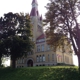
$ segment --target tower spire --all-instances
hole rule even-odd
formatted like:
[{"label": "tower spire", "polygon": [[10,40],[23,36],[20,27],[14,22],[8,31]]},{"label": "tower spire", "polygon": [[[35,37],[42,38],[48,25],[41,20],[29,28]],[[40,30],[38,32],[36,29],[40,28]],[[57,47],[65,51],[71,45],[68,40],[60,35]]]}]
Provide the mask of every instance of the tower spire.
[{"label": "tower spire", "polygon": [[33,0],[32,3],[32,9],[30,15],[31,16],[38,16],[39,15],[38,12],[38,5],[37,0]]},{"label": "tower spire", "polygon": [[37,0],[33,0],[32,3],[32,4],[36,3],[38,6]]}]

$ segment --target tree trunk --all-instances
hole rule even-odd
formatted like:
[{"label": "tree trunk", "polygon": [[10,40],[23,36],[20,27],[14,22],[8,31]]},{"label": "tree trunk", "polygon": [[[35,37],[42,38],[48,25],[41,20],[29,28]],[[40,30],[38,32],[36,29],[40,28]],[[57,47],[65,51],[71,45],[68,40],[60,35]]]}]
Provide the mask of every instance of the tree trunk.
[{"label": "tree trunk", "polygon": [[2,62],[1,60],[1,56],[0,58],[0,67]]},{"label": "tree trunk", "polygon": [[0,59],[0,67],[1,65],[1,57]]},{"label": "tree trunk", "polygon": [[64,64],[64,53],[62,53],[63,55],[63,66]]},{"label": "tree trunk", "polygon": [[11,66],[12,68],[16,68],[16,59],[11,57]]},{"label": "tree trunk", "polygon": [[78,62],[79,72],[80,74],[80,54],[77,54],[78,60]]}]

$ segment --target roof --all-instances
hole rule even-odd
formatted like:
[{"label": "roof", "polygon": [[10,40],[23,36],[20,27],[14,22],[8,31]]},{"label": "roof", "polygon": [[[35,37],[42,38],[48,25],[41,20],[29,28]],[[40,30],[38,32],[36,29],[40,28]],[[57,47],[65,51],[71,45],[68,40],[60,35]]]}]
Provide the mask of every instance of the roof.
[{"label": "roof", "polygon": [[[32,5],[32,9],[30,15],[31,16],[39,16],[39,13],[36,5],[34,8]],[[37,1],[38,0],[33,0],[32,3],[33,4],[38,4]]]},{"label": "roof", "polygon": [[33,8],[32,9],[30,15],[31,16],[39,16],[39,12],[37,11],[35,7]]},{"label": "roof", "polygon": [[41,35],[37,38],[37,40],[42,39],[46,38],[45,37],[45,35],[43,34]]},{"label": "roof", "polygon": [[33,0],[32,3],[33,4],[34,3],[38,4],[37,1],[38,0]]},{"label": "roof", "polygon": [[45,35],[43,34],[39,36],[36,41],[36,44],[43,43],[45,42]]},{"label": "roof", "polygon": [[36,7],[32,8],[30,15],[31,16],[37,16],[36,8],[34,8]]}]

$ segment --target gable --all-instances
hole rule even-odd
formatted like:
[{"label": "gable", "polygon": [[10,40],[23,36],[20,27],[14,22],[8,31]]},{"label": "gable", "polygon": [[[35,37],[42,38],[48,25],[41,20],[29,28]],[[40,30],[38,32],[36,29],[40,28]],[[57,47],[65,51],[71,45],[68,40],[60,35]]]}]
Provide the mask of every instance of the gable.
[{"label": "gable", "polygon": [[44,34],[40,35],[36,40],[36,43],[40,43],[45,42],[45,35]]}]

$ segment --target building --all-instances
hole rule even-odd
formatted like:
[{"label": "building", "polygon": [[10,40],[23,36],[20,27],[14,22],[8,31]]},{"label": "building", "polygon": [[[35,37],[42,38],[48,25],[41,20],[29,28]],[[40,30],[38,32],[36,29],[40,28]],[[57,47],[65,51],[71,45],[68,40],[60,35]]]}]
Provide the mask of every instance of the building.
[{"label": "building", "polygon": [[47,45],[46,41],[46,37],[43,30],[42,18],[43,17],[39,15],[38,7],[38,3],[37,0],[32,0],[32,9],[30,14],[31,20],[31,22],[33,26],[32,30],[33,36],[33,40],[35,44],[35,46],[33,52],[29,52],[27,56],[28,57],[22,57],[24,58],[17,59],[16,63],[16,67],[20,67],[35,66],[48,66],[57,65],[59,63],[63,63],[72,65],[73,63],[72,55],[71,50],[71,46],[67,46],[66,44],[65,49],[66,50],[65,53],[64,52],[63,54],[61,49],[57,49],[56,53],[55,51],[54,53],[53,49],[51,49],[49,45]]}]

